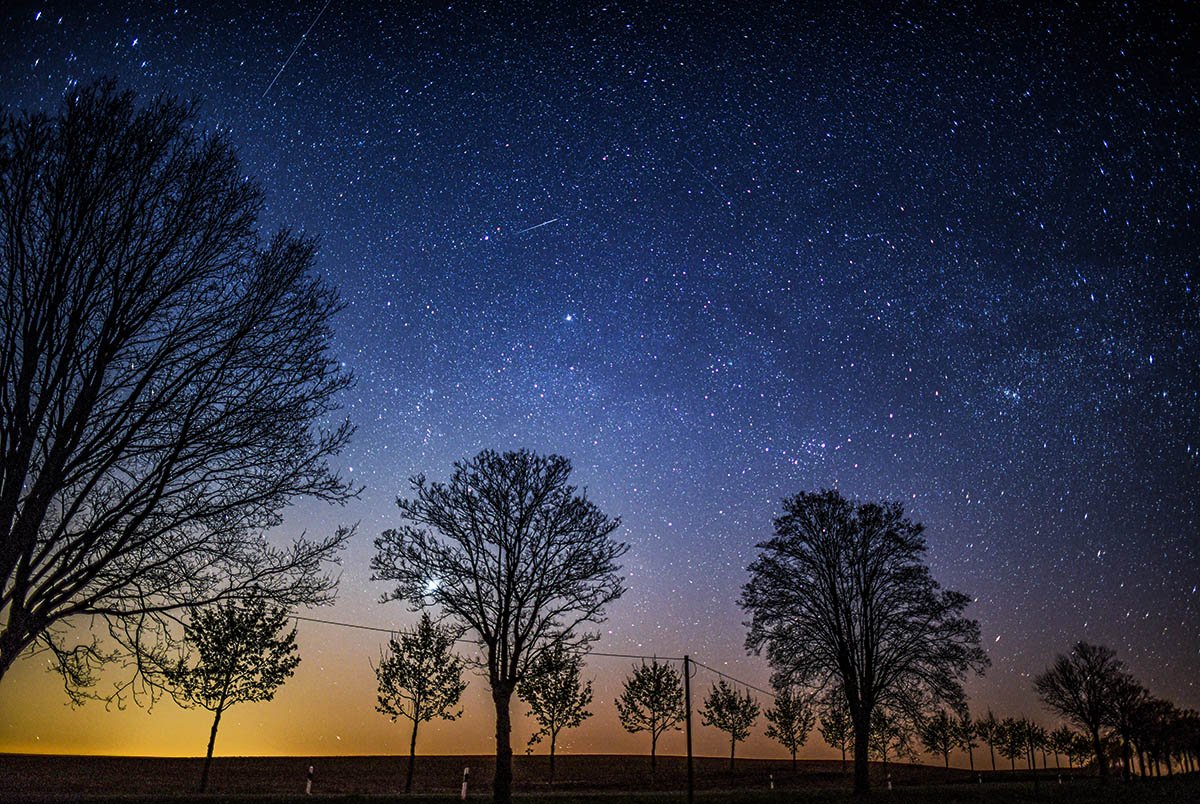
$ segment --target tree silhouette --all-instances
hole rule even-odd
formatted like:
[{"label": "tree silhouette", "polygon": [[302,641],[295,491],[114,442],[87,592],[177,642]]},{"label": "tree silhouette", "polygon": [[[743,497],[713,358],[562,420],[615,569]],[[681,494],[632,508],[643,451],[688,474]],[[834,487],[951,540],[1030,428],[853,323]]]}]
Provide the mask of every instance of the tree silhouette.
[{"label": "tree silhouette", "polygon": [[1027,736],[1024,719],[1018,720],[1007,716],[999,722],[996,732],[997,746],[1002,756],[1010,760],[1010,770],[1015,771],[1015,763],[1017,759],[1022,757],[1026,754]]},{"label": "tree silhouette", "polygon": [[918,724],[917,732],[922,744],[930,754],[943,756],[944,764],[948,776],[949,766],[949,754],[956,747],[958,739],[957,722],[944,708],[939,708],[933,715],[925,719]]},{"label": "tree silhouette", "polygon": [[652,779],[656,771],[656,749],[659,738],[668,730],[676,729],[685,717],[684,706],[684,693],[680,674],[668,663],[660,663],[655,659],[648,665],[643,661],[625,680],[622,692],[615,703],[620,721],[624,729],[631,733],[646,731],[651,735],[651,771]]},{"label": "tree silhouette", "polygon": [[1123,673],[1123,666],[1110,648],[1078,642],[1070,655],[1059,655],[1051,666],[1035,678],[1034,688],[1044,705],[1084,730],[1091,739],[1100,778],[1106,781],[1108,772],[1100,730],[1106,725],[1114,690]]},{"label": "tree silhouette", "polygon": [[955,745],[968,753],[970,771],[974,773],[973,751],[978,745],[976,740],[977,734],[975,721],[971,717],[968,710],[965,706],[958,712],[958,718],[955,724]]},{"label": "tree silhouette", "polygon": [[545,737],[549,737],[550,782],[555,780],[556,738],[562,729],[576,727],[593,714],[585,708],[593,701],[592,681],[582,682],[581,675],[582,658],[579,654],[567,652],[560,644],[553,649],[543,652],[527,677],[518,685],[518,694],[530,707],[530,712],[540,727],[531,735],[528,745],[530,750]]},{"label": "tree silhouette", "polygon": [[387,651],[374,669],[377,680],[377,711],[390,717],[394,723],[401,716],[411,721],[410,751],[404,786],[404,793],[411,793],[415,764],[415,753],[419,724],[437,718],[453,721],[462,715],[461,710],[454,712],[467,685],[462,676],[463,662],[452,650],[458,634],[452,629],[436,625],[427,612],[423,612],[415,628],[401,631],[389,640]]},{"label": "tree silhouette", "polygon": [[916,753],[912,746],[913,729],[907,717],[899,712],[879,707],[874,710],[869,737],[868,752],[882,760],[885,776],[890,757],[916,759]]},{"label": "tree silhouette", "polygon": [[[178,619],[187,609],[256,594],[284,607],[331,602],[336,582],[321,567],[337,557],[350,532],[278,548],[260,534],[280,522],[280,509],[301,496],[341,502],[355,494],[326,464],[352,434],[348,424],[320,430],[350,378],[328,354],[331,316],[341,307],[336,294],[312,273],[315,241],[284,230],[265,241],[257,231],[263,193],[246,175],[227,139],[196,131],[194,107],[163,96],[139,108],[133,95],[104,82],[70,92],[56,114],[0,115],[0,500],[0,679],[25,650],[47,651],[74,703],[90,698],[100,663],[123,658],[134,671],[107,698],[146,692],[144,670],[178,640]],[[78,644],[73,622],[97,620],[107,633]]]},{"label": "tree silhouette", "polygon": [[436,608],[474,634],[480,646],[496,712],[496,761],[493,790],[497,804],[509,804],[512,789],[511,698],[519,683],[531,674],[543,653],[559,646],[576,652],[597,637],[577,630],[585,624],[602,622],[605,607],[624,592],[617,563],[628,547],[609,538],[619,525],[569,484],[570,462],[561,456],[542,456],[526,450],[502,454],[486,449],[468,462],[457,462],[449,483],[428,482],[423,475],[411,479],[412,499],[397,499],[405,524],[376,538],[373,579],[395,582],[395,588],[384,599],[405,600],[417,608]]},{"label": "tree silhouette", "polygon": [[255,597],[242,601],[227,601],[196,611],[184,629],[185,645],[195,648],[197,657],[185,656],[162,670],[163,679],[173,697],[181,706],[205,708],[214,714],[199,790],[206,792],[216,736],[223,712],[236,703],[272,701],[277,688],[293,675],[300,661],[295,642],[296,630],[284,631],[290,615],[284,608],[268,608],[263,598]]},{"label": "tree silhouette", "polygon": [[812,707],[806,698],[792,686],[777,686],[774,705],[766,710],[764,714],[769,723],[765,733],[767,737],[780,743],[791,754],[792,770],[796,770],[796,756],[798,751],[805,743],[815,721],[815,715]]},{"label": "tree silhouette", "polygon": [[1061,768],[1060,761],[1060,755],[1067,755],[1069,764],[1073,767],[1071,746],[1077,735],[1068,726],[1063,725],[1049,733],[1049,745],[1056,758],[1056,768]]},{"label": "tree silhouette", "polygon": [[736,744],[749,736],[750,730],[759,715],[760,707],[748,691],[743,694],[739,693],[722,679],[712,686],[700,712],[702,724],[715,727],[729,734],[731,742],[730,759],[730,771],[734,769],[735,752]]},{"label": "tree silhouette", "polygon": [[766,649],[769,662],[784,681],[816,690],[838,688],[844,691],[855,734],[855,792],[869,791],[867,752],[872,712],[879,706],[910,710],[918,698],[958,706],[964,698],[961,684],[969,671],[981,672],[989,661],[979,645],[979,626],[962,615],[970,599],[962,593],[940,589],[922,559],[926,548],[920,525],[905,518],[902,504],[851,503],[835,490],[816,493],[803,492],[784,501],[784,514],[775,521],[775,538],[759,545],[759,555],[750,568],[751,578],[743,590],[741,601],[752,617],[746,645],[754,653]]},{"label": "tree silhouette", "polygon": [[1000,722],[989,708],[985,716],[975,721],[975,730],[977,734],[988,746],[993,771],[997,771],[995,753],[995,748],[1001,742],[1000,727]]},{"label": "tree silhouette", "polygon": [[1151,699],[1149,692],[1129,674],[1121,674],[1115,681],[1110,692],[1106,719],[1119,736],[1121,743],[1122,777],[1126,782],[1132,778],[1133,751],[1132,746],[1139,723],[1145,710]]},{"label": "tree silhouette", "polygon": [[831,747],[839,749],[841,753],[842,773],[846,772],[846,753],[853,743],[853,727],[845,701],[845,696],[835,691],[824,699],[819,724],[819,730],[824,741]]}]

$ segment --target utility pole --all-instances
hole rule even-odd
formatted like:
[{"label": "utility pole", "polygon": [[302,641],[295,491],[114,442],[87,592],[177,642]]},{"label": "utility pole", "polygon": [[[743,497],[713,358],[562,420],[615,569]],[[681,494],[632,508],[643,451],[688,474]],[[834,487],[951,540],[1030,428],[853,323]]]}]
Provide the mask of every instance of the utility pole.
[{"label": "utility pole", "polygon": [[691,675],[690,664],[690,657],[686,654],[683,658],[685,705],[686,741],[687,761],[687,804],[694,804],[694,777],[692,739],[692,712],[690,682]]}]

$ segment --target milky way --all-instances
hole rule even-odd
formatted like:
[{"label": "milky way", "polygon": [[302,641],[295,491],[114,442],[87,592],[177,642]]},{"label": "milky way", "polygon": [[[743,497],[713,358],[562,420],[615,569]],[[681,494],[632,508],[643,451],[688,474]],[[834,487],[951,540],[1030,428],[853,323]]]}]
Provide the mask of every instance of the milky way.
[{"label": "milky way", "polygon": [[[401,607],[376,604],[381,587],[368,581],[371,537],[397,522],[393,498],[416,471],[438,478],[479,449],[528,447],[567,455],[593,500],[624,520],[629,594],[612,610],[600,649],[676,655],[688,651],[760,685],[768,678],[763,660],[745,656],[737,591],[784,495],[833,485],[856,497],[901,499],[926,526],[935,578],[971,594],[994,667],[968,687],[979,704],[1036,713],[1028,678],[1078,638],[1110,644],[1155,693],[1200,706],[1200,301],[1197,294],[1200,161],[1196,7],[1161,3],[999,10],[986,3],[862,13],[841,2],[825,12],[762,4],[645,10],[640,3],[591,4],[549,12],[539,4],[332,4],[272,3],[21,5],[0,13],[0,100],[9,108],[54,107],[64,90],[107,74],[146,96],[163,90],[202,101],[202,125],[226,133],[268,195],[265,226],[292,225],[321,236],[319,271],[339,287],[348,305],[336,322],[336,353],[358,377],[343,409],[359,429],[340,466],[367,487],[362,499],[339,511],[304,505],[289,518],[288,532],[361,520],[360,536],[345,558],[342,599],[327,617],[386,627],[410,618]],[[621,663],[593,667],[604,678],[625,671]],[[327,670],[344,659],[315,648]]]}]

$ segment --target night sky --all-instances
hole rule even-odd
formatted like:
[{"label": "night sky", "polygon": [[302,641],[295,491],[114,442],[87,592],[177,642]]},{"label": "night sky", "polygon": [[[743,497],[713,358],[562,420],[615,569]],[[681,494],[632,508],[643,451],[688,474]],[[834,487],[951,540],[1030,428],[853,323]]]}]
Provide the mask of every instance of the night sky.
[{"label": "night sky", "polygon": [[[322,237],[317,269],[339,287],[348,305],[335,323],[337,355],[358,378],[343,404],[358,433],[338,464],[366,489],[345,508],[299,505],[279,537],[362,522],[345,560],[339,604],[312,615],[388,629],[414,620],[402,605],[376,603],[385,586],[368,581],[373,536],[399,522],[393,500],[416,471],[445,480],[452,462],[489,447],[563,453],[602,510],[623,517],[628,593],[612,610],[597,650],[678,656],[685,652],[759,686],[767,683],[765,660],[746,656],[738,590],[784,496],[834,485],[852,497],[901,499],[926,527],[934,577],[971,595],[993,668],[968,685],[974,707],[1042,718],[1030,679],[1079,638],[1111,645],[1153,693],[1200,707],[1200,88],[1197,4],[1039,4],[1031,12],[985,3],[860,12],[847,3],[724,7],[709,5],[395,3],[281,0],[274,3],[9,3],[0,14],[0,103],[10,109],[56,107],[64,90],[106,75],[146,96],[165,91],[200,100],[202,126],[226,132],[269,198],[264,227],[294,226]],[[384,753],[406,745],[407,730],[376,714],[370,666],[386,634],[302,623],[302,667],[273,703],[229,710],[216,753]],[[9,674],[0,697],[0,750],[199,754],[209,721],[164,701],[152,711],[71,710],[39,659]],[[620,733],[610,706],[629,661],[593,658],[597,717],[559,741],[563,751],[645,751],[649,740]],[[473,678],[463,721],[422,731],[424,752],[488,751],[491,725],[482,678]],[[744,753],[780,757],[784,751],[756,735]],[[720,754],[722,735],[702,728],[698,750]],[[513,744],[519,751],[529,730],[518,721]],[[817,737],[801,756],[828,754]]]}]

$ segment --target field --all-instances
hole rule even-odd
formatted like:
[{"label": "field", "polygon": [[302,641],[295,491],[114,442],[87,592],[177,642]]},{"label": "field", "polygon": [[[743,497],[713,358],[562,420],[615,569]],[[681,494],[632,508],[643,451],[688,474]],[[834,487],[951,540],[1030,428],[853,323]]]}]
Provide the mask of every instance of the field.
[{"label": "field", "polygon": [[[315,765],[314,796],[345,802],[394,800],[401,785],[405,759],[394,757],[355,757],[215,758],[208,796],[195,794],[202,763],[200,759],[0,755],[0,800],[15,802],[83,801],[118,802],[170,800],[178,804],[191,801],[302,801],[308,765]],[[1171,804],[1200,800],[1200,779],[1180,777],[1125,785],[1116,782],[1102,789],[1090,778],[1064,774],[1060,784],[1053,769],[1042,775],[1037,795],[1030,777],[1003,773],[972,776],[969,772],[903,763],[888,766],[894,788],[888,792],[882,765],[872,766],[878,800],[902,804],[932,802],[1056,802],[1060,804],[1091,802],[1159,802]],[[683,801],[687,767],[682,757],[660,757],[658,773],[652,785],[648,759],[640,756],[574,755],[559,758],[556,784],[549,784],[546,757],[515,757],[515,786],[520,802],[547,801],[557,804],[596,804],[623,801],[663,804]],[[696,759],[697,800],[706,804],[809,802],[831,804],[853,800],[839,762],[801,761],[794,772],[786,761],[741,759],[732,774],[725,759],[705,757]],[[419,757],[412,803],[457,801],[464,767],[471,767],[471,798],[479,801],[488,797],[493,764],[489,757]]]}]

